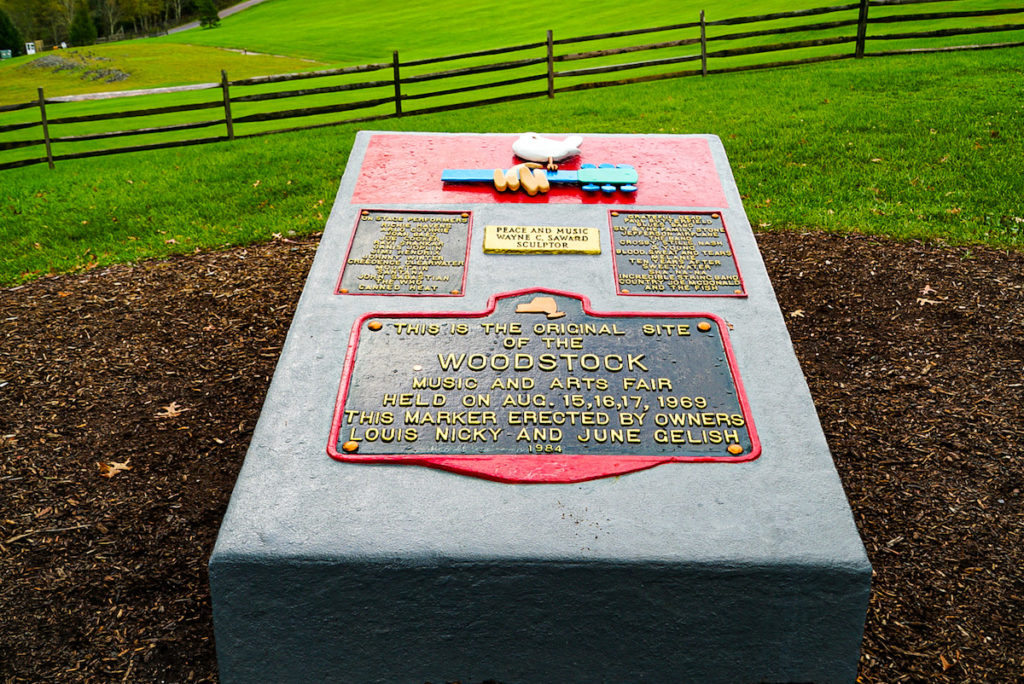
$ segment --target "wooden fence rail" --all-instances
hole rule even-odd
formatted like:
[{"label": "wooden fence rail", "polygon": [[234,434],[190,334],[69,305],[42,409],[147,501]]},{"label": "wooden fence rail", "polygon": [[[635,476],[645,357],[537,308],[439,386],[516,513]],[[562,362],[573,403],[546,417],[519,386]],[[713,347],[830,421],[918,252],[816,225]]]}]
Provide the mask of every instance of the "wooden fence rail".
[{"label": "wooden fence rail", "polygon": [[[1006,23],[869,34],[868,28],[915,22],[1006,16],[1024,13],[1024,6],[995,9],[900,13],[870,17],[872,8],[894,8],[954,0],[859,0],[853,3],[759,15],[708,20],[702,10],[698,20],[663,26],[556,39],[550,30],[543,41],[406,61],[395,51],[391,61],[291,74],[263,76],[231,81],[223,71],[219,82],[119,93],[102,93],[46,99],[40,87],[37,101],[0,106],[0,115],[24,118],[13,113],[37,109],[39,118],[0,124],[0,135],[33,129],[31,138],[0,140],[0,152],[43,147],[46,155],[0,163],[0,170],[73,159],[183,146],[491,105],[590,89],[668,79],[803,65],[844,59],[945,51],[1024,46],[1024,34],[1012,36],[1016,40],[976,45],[932,45],[868,52],[867,47],[877,41],[916,41],[975,34],[1024,32],[1024,23]],[[170,95],[210,90],[220,91],[215,99],[102,113],[48,116],[48,108],[73,109],[93,100]],[[174,115],[210,109],[221,110],[217,118],[159,123],[143,121],[143,126],[118,130],[80,130],[51,136],[51,126],[66,127],[112,120]],[[133,136],[172,137],[180,132],[223,126],[223,135],[142,142],[138,145],[53,153],[53,145],[65,146]],[[854,49],[772,61],[732,64],[725,60],[740,57],[851,45]],[[760,23],[769,27],[708,36],[708,29]],[[842,13],[856,16],[778,26],[770,23]],[[273,89],[275,85],[317,79],[324,85],[282,90]],[[642,44],[623,45],[623,39],[661,33],[665,38]],[[796,39],[725,48],[730,41],[759,41],[793,35]],[[290,128],[267,128],[266,123],[298,118],[311,120]],[[268,108],[268,103],[298,99],[303,106],[280,109]],[[497,95],[460,100],[456,96],[496,89]],[[628,62],[615,59],[643,53],[665,54]],[[603,80],[594,77],[632,71],[639,74]],[[518,54],[517,58],[494,62],[487,58]],[[607,44],[590,49],[579,49],[600,40]],[[693,69],[665,68],[694,62]],[[407,106],[432,101],[437,103],[412,109]]]}]

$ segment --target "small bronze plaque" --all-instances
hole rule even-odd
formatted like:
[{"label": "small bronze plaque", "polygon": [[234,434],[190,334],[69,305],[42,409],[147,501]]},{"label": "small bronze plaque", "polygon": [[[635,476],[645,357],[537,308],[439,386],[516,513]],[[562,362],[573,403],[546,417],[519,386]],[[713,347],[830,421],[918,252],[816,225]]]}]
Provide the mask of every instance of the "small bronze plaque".
[{"label": "small bronze plaque", "polygon": [[746,295],[727,230],[719,212],[627,212],[615,211],[611,213],[612,241],[617,292],[622,295],[719,296],[742,296]]},{"label": "small bronze plaque", "polygon": [[337,294],[373,294],[454,296],[463,294],[470,232],[470,218],[468,213],[450,212],[397,212],[363,210],[355,228],[337,290]]},{"label": "small bronze plaque", "polygon": [[600,229],[588,227],[487,225],[485,229],[483,247],[484,253],[567,254],[600,254]]},{"label": "small bronze plaque", "polygon": [[486,311],[478,313],[372,313],[357,321],[343,375],[328,452],[338,460],[430,465],[505,481],[570,482],[633,471],[672,461],[746,461],[758,457],[760,448],[733,358],[724,321],[712,314],[601,313],[592,311],[582,295],[535,289],[495,296]]}]

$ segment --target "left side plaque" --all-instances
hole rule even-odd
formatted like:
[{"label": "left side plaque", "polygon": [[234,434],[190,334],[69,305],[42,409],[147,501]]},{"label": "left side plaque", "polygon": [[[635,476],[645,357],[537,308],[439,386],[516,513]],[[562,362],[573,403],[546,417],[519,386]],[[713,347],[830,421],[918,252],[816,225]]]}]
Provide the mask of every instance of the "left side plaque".
[{"label": "left side plaque", "polygon": [[467,212],[415,212],[362,210],[354,230],[336,292],[342,294],[461,296],[464,292],[472,216]]}]

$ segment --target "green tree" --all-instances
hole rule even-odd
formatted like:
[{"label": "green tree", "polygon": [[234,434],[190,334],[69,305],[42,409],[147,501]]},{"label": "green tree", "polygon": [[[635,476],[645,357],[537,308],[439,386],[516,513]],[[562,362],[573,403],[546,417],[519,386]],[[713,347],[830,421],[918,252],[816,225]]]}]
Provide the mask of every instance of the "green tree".
[{"label": "green tree", "polygon": [[200,22],[200,25],[205,28],[213,28],[219,26],[219,14],[213,0],[199,0],[198,6]]},{"label": "green tree", "polygon": [[0,50],[12,50],[12,56],[17,56],[23,52],[23,41],[20,33],[8,16],[1,8],[0,11]]},{"label": "green tree", "polygon": [[74,46],[81,46],[94,44],[97,37],[97,30],[87,4],[83,1],[76,5],[69,33],[69,42]]}]

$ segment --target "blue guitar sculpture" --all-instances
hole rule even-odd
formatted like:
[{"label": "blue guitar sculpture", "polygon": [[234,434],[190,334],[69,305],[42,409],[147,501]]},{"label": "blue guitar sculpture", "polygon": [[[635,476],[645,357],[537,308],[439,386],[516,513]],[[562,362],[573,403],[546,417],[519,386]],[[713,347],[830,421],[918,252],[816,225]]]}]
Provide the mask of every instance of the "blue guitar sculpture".
[{"label": "blue guitar sculpture", "polygon": [[601,191],[608,194],[616,192],[631,193],[637,191],[638,173],[633,166],[625,164],[582,164],[578,170],[561,170],[546,172],[539,164],[527,163],[518,165],[507,171],[500,169],[447,169],[442,171],[442,182],[451,184],[468,183],[492,183],[498,191],[523,189],[530,195],[547,192],[551,185],[575,185],[587,192]]}]

